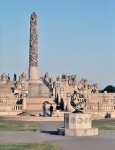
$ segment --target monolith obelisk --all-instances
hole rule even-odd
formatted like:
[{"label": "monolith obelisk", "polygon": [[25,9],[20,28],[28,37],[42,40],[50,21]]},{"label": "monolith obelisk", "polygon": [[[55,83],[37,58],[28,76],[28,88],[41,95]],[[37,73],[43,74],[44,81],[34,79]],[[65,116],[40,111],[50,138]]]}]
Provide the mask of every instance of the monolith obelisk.
[{"label": "monolith obelisk", "polygon": [[29,50],[29,79],[32,80],[37,80],[38,78],[38,38],[37,23],[37,16],[35,12],[34,11],[31,15],[30,20],[30,35]]}]

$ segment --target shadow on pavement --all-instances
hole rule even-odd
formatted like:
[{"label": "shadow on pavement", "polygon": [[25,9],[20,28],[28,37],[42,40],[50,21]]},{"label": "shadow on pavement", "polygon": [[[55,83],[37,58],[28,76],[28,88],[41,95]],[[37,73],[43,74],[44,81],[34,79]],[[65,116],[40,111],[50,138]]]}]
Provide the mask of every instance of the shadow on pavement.
[{"label": "shadow on pavement", "polygon": [[58,132],[56,131],[50,131],[42,130],[41,133],[44,133],[52,135],[58,135]]}]

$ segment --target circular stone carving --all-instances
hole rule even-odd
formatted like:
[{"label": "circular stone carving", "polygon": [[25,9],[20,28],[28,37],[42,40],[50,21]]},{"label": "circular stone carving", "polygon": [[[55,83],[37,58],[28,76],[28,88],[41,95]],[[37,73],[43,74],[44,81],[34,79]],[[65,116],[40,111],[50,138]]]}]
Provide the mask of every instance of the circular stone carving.
[{"label": "circular stone carving", "polygon": [[86,101],[87,101],[84,96],[83,94],[77,93],[77,91],[73,91],[75,92],[71,95],[71,101],[70,102],[71,106],[75,109],[74,113],[81,112],[83,112],[83,110],[86,106]]},{"label": "circular stone carving", "polygon": [[86,117],[84,121],[84,123],[88,123],[88,118]]},{"label": "circular stone carving", "polygon": [[66,124],[67,123],[69,123],[69,118],[67,116],[65,119]]},{"label": "circular stone carving", "polygon": [[81,124],[83,121],[83,119],[82,118],[78,118],[77,121],[77,123]]},{"label": "circular stone carving", "polygon": [[73,117],[71,117],[70,122],[74,124],[76,121],[77,120]]}]

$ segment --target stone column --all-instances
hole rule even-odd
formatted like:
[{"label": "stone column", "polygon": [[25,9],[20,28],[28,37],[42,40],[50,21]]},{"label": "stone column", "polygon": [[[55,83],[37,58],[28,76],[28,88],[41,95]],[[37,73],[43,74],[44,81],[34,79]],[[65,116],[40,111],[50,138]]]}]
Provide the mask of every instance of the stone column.
[{"label": "stone column", "polygon": [[29,78],[30,80],[34,80],[38,79],[38,38],[37,23],[37,14],[36,16],[35,12],[33,12],[30,18],[30,36],[29,51]]},{"label": "stone column", "polygon": [[67,93],[67,111],[70,111],[70,106],[71,108],[70,103],[71,97],[71,93]]}]

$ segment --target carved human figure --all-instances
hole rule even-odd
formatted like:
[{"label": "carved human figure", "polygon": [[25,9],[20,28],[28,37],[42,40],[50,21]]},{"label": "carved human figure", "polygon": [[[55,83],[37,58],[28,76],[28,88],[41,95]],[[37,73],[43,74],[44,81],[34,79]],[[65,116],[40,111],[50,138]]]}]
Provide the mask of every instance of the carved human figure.
[{"label": "carved human figure", "polygon": [[15,88],[19,90],[21,89],[21,84],[18,82],[15,83]]},{"label": "carved human figure", "polygon": [[59,75],[57,78],[57,81],[60,81],[61,79],[61,77]]},{"label": "carved human figure", "polygon": [[50,78],[50,82],[52,85],[53,81],[53,77]]},{"label": "carved human figure", "polygon": [[29,65],[30,67],[34,67],[38,66],[38,38],[37,23],[37,16],[35,12],[33,13],[32,14],[30,20],[30,44],[29,59]]},{"label": "carved human figure", "polygon": [[47,71],[45,74],[45,77],[48,81],[49,76]]},{"label": "carved human figure", "polygon": [[1,76],[1,78],[4,84],[5,83],[8,81],[8,77],[4,72]]},{"label": "carved human figure", "polygon": [[77,81],[77,77],[78,76],[74,75],[74,81]]},{"label": "carved human figure", "polygon": [[53,88],[57,87],[56,86],[56,81],[54,81],[53,84]]},{"label": "carved human figure", "polygon": [[67,79],[67,74],[65,72],[65,79]]},{"label": "carved human figure", "polygon": [[26,79],[26,74],[25,76],[24,71],[19,77],[19,81],[22,82],[20,81],[25,81]]},{"label": "carved human figure", "polygon": [[26,76],[24,72],[22,74],[22,78],[26,78]]},{"label": "carved human figure", "polygon": [[62,79],[64,79],[64,75],[65,76],[63,72],[62,77]]},{"label": "carved human figure", "polygon": [[87,89],[87,81],[88,80],[84,79],[84,89]]},{"label": "carved human figure", "polygon": [[10,80],[10,75],[8,73],[8,83]]}]

